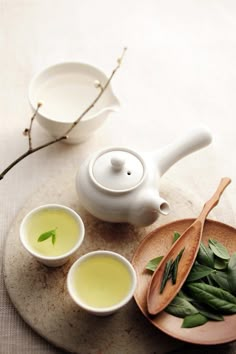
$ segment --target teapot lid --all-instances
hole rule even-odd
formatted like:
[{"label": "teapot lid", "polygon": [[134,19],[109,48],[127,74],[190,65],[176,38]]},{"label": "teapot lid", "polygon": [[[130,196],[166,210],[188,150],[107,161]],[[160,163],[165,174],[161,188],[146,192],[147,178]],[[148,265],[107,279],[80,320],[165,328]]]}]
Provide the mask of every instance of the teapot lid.
[{"label": "teapot lid", "polygon": [[123,148],[110,148],[103,151],[96,156],[90,163],[90,175],[95,183],[104,189],[111,191],[119,192],[124,191],[130,190],[136,188],[143,181],[145,168],[143,159],[135,152],[129,149]]}]

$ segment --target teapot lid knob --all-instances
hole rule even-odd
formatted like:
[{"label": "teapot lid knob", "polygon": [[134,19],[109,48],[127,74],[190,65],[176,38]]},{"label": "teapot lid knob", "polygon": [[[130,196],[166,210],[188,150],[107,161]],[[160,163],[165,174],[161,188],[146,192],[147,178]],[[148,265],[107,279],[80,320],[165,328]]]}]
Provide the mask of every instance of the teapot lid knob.
[{"label": "teapot lid knob", "polygon": [[99,187],[110,191],[121,192],[134,189],[141,184],[144,178],[145,174],[145,166],[142,157],[132,150],[121,147],[116,148],[109,148],[104,150],[100,152],[90,161],[89,168],[89,173],[92,179]]},{"label": "teapot lid knob", "polygon": [[111,163],[113,170],[117,171],[121,171],[123,169],[125,162],[125,158],[120,155],[116,155],[112,157],[110,161],[111,161]]}]

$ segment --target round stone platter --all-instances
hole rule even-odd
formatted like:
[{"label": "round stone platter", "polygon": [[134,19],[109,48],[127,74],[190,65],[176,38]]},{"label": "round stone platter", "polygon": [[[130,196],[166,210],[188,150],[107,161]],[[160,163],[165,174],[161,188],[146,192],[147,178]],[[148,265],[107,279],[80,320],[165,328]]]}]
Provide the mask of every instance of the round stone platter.
[{"label": "round stone platter", "polygon": [[[66,276],[71,265],[78,257],[90,251],[102,249],[118,252],[130,260],[142,239],[151,231],[162,224],[178,219],[196,217],[203,205],[203,201],[193,193],[164,177],[161,183],[161,195],[168,201],[172,208],[171,213],[167,216],[161,216],[155,224],[145,228],[140,228],[127,224],[116,224],[100,221],[86,212],[80,204],[76,194],[75,185],[75,171],[67,171],[64,175],[58,176],[48,181],[28,200],[19,213],[12,225],[6,240],[3,263],[4,269],[5,284],[12,302],[20,315],[37,333],[56,346],[69,352],[81,354],[116,354],[121,353],[132,354],[155,353],[161,354],[179,346],[180,342],[168,336],[152,326],[142,314],[133,299],[126,307],[113,315],[106,317],[97,317],[87,313],[78,307],[69,296],[66,285]],[[85,240],[76,255],[64,266],[56,268],[47,268],[39,263],[25,251],[19,240],[19,227],[22,219],[33,208],[48,203],[62,204],[70,207],[80,214],[85,224]]]}]

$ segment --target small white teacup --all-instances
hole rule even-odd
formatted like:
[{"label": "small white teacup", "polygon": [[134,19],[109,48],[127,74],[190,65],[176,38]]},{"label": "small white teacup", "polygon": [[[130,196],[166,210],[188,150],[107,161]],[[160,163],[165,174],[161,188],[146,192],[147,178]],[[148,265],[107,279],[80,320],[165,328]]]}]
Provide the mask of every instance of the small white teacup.
[{"label": "small white teacup", "polygon": [[111,251],[100,250],[85,254],[74,263],[70,269],[67,278],[67,285],[69,293],[75,303],[85,310],[93,314],[100,316],[104,316],[112,314],[127,304],[134,294],[137,282],[136,273],[132,265],[126,258],[119,254]]},{"label": "small white teacup", "polygon": [[67,262],[70,257],[76,252],[83,242],[85,231],[83,222],[80,216],[75,211],[68,207],[57,204],[47,204],[34,209],[27,214],[22,221],[20,227],[20,239],[25,249],[40,262],[47,266],[52,267],[60,266]]}]

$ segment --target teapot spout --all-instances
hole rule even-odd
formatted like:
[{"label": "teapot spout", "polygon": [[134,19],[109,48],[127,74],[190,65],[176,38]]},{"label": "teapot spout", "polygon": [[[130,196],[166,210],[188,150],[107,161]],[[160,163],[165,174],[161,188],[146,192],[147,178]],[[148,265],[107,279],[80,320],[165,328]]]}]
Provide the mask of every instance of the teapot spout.
[{"label": "teapot spout", "polygon": [[158,197],[156,203],[156,207],[159,213],[161,213],[163,215],[168,215],[170,211],[170,208],[168,202],[159,196]]},{"label": "teapot spout", "polygon": [[176,162],[189,154],[194,152],[210,144],[212,140],[212,136],[208,129],[202,126],[198,126],[188,132],[183,136],[178,138],[172,143],[163,148],[156,152],[156,158],[159,171],[160,175],[161,176]]},{"label": "teapot spout", "polygon": [[143,197],[138,200],[135,201],[135,205],[137,206],[132,208],[132,213],[130,216],[130,222],[138,226],[146,226],[150,225],[155,222],[159,215],[159,214],[166,215],[168,214],[170,210],[168,202],[158,195],[154,194],[151,190],[150,193],[145,193],[145,197],[143,194]]}]

